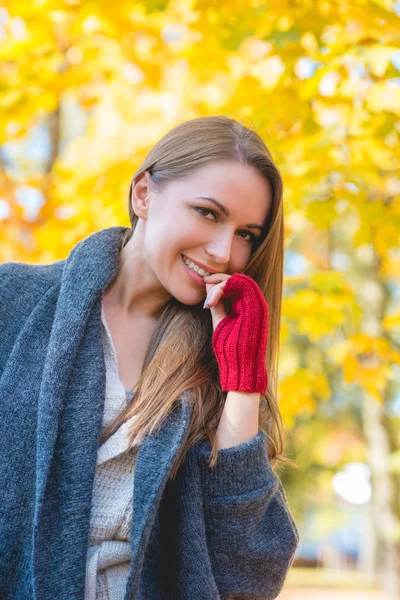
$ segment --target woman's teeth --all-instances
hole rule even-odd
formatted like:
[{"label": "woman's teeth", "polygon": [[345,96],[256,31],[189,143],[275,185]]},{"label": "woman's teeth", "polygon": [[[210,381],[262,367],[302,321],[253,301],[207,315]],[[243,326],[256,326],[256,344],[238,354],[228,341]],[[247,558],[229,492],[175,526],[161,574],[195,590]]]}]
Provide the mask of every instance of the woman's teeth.
[{"label": "woman's teeth", "polygon": [[211,274],[205,271],[201,268],[196,265],[196,264],[189,260],[183,255],[182,254],[183,260],[188,267],[192,270],[197,273],[202,277],[206,275],[210,275]]}]

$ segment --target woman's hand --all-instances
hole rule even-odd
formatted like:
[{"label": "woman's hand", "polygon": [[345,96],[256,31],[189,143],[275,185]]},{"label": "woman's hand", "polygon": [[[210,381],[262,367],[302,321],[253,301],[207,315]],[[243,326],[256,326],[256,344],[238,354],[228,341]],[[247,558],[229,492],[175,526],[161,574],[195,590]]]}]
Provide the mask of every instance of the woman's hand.
[{"label": "woman's hand", "polygon": [[213,326],[214,331],[219,322],[227,316],[222,298],[223,298],[223,289],[226,282],[231,276],[224,273],[216,273],[202,278],[206,285],[207,295],[204,308],[206,308],[207,302],[211,312]]},{"label": "woman's hand", "polygon": [[[206,303],[211,307],[214,329],[212,340],[213,348],[219,367],[222,391],[240,391],[266,393],[268,378],[266,367],[266,357],[269,323],[269,306],[261,290],[255,280],[243,273],[235,273],[231,276],[221,273],[204,278],[208,293]],[[230,314],[226,315],[223,299],[231,299],[232,303],[228,308]],[[214,286],[208,283],[212,277],[214,281]]]}]

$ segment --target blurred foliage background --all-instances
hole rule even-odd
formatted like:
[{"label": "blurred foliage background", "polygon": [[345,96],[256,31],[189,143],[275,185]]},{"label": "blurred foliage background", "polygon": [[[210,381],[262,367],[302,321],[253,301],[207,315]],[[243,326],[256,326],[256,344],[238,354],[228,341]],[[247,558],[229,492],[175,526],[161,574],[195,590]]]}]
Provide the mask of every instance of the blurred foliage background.
[{"label": "blurred foliage background", "polygon": [[[286,425],[285,454],[297,462],[299,469],[284,468],[280,473],[302,541],[284,593],[289,600],[304,586],[363,589],[367,599],[367,590],[382,590],[392,598],[400,597],[400,183],[399,171],[400,99],[400,2],[388,0],[273,0],[169,1],[12,0],[0,4],[0,261],[47,263],[65,258],[76,243],[96,230],[115,225],[129,225],[127,206],[130,178],[154,143],[167,131],[184,120],[211,114],[226,114],[256,129],[270,149],[284,178],[286,251],[279,403]],[[324,598],[321,591],[306,598]]]}]

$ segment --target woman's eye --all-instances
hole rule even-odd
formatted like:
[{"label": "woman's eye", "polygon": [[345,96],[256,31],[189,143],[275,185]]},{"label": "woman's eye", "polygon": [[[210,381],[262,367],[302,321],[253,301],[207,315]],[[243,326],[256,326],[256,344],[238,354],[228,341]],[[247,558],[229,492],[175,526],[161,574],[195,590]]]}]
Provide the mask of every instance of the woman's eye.
[{"label": "woman's eye", "polygon": [[247,231],[244,231],[242,232],[249,236],[249,239],[245,240],[248,241],[251,243],[252,243],[256,240],[255,236],[251,233]]},{"label": "woman's eye", "polygon": [[[207,213],[213,214],[217,219],[218,217],[218,213],[209,209],[208,209],[201,207],[195,207],[196,212],[197,211],[203,211]],[[242,238],[249,242],[253,244],[256,240],[256,237],[250,232],[243,230],[241,231],[250,237],[246,240],[245,238]],[[202,214],[202,216],[206,216],[201,212],[198,214]]]},{"label": "woman's eye", "polygon": [[[196,207],[195,210],[198,211],[202,211],[213,214],[213,215],[218,216],[215,212],[209,209],[204,208],[200,207]],[[205,215],[201,213],[200,213],[203,217]]]}]

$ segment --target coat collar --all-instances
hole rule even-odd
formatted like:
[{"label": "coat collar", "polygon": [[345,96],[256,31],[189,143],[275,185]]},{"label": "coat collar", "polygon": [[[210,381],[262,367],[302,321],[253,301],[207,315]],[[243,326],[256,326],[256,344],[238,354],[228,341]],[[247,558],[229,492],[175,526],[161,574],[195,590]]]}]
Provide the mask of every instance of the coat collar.
[{"label": "coat collar", "polygon": [[[105,397],[105,369],[101,335],[101,294],[117,275],[121,236],[126,228],[112,227],[93,234],[75,246],[64,263],[60,287],[43,297],[41,314],[55,314],[47,347],[42,350],[45,354],[44,366],[38,401],[36,461],[36,492],[34,513],[33,558],[35,597],[41,600],[51,599],[55,588],[60,591],[59,598],[83,598],[93,484]],[[134,511],[131,533],[131,552],[132,560],[130,576],[135,586],[140,574],[153,520],[175,459],[186,437],[190,424],[192,408],[184,392],[175,409],[170,413],[160,429],[145,438],[140,445],[135,466]]]}]

